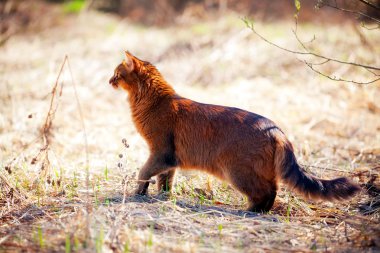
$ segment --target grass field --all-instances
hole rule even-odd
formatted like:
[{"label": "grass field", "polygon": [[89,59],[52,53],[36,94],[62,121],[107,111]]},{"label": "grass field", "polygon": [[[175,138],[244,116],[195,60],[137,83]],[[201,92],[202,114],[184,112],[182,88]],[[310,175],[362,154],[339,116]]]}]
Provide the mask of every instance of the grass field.
[{"label": "grass field", "polygon": [[[0,49],[0,252],[260,252],[356,252],[360,251],[375,252],[380,250],[379,174],[380,170],[380,81],[366,86],[332,81],[312,71],[296,57],[267,44],[246,27],[238,14],[230,13],[222,17],[203,20],[190,20],[166,27],[149,27],[95,12],[69,16],[56,15],[53,26],[47,29],[28,31],[12,36]],[[155,186],[151,184],[149,197],[133,197],[136,175],[148,155],[148,148],[133,126],[125,93],[112,88],[108,83],[115,67],[123,58],[123,50],[128,50],[141,58],[154,63],[179,94],[201,102],[239,107],[265,116],[276,122],[286,133],[294,145],[299,162],[312,174],[327,179],[344,175],[359,183],[363,189],[354,199],[340,203],[316,202],[302,198],[282,186],[272,210],[264,214],[245,212],[246,199],[227,184],[200,172],[178,172],[172,196],[157,195]],[[380,66],[380,36],[378,31],[361,30],[369,44],[364,43],[349,21],[332,23],[301,23],[298,28],[301,39],[308,41],[315,35],[316,39],[309,44],[319,52],[338,58]],[[270,40],[288,48],[300,48],[291,30],[294,26],[292,19],[269,22],[256,22],[256,29]],[[344,66],[331,64],[321,69],[334,75],[363,80],[371,78],[370,73]],[[56,82],[66,55],[62,74]],[[55,83],[58,89],[52,93]],[[49,108],[51,113],[47,122]]]}]

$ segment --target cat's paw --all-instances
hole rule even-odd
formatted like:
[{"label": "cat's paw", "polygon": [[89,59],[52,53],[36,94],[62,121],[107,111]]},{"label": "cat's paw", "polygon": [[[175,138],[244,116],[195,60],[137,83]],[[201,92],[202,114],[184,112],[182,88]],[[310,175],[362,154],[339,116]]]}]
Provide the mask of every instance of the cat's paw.
[{"label": "cat's paw", "polygon": [[145,187],[139,187],[135,190],[134,194],[137,195],[138,195],[142,196],[147,195],[147,188]]}]

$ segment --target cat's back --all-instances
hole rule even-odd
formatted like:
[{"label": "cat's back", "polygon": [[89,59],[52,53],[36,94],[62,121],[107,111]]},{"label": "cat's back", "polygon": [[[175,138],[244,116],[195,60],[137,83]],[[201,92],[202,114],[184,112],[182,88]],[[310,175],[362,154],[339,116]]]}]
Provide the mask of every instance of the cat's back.
[{"label": "cat's back", "polygon": [[266,139],[275,135],[282,134],[282,131],[278,128],[274,122],[265,117],[255,113],[244,110],[239,108],[217,105],[200,103],[186,98],[177,97],[174,102],[176,103],[175,108],[177,119],[176,125],[181,129],[187,132],[195,132],[196,135],[205,138],[213,137],[213,139],[228,139],[241,140],[261,137]]}]

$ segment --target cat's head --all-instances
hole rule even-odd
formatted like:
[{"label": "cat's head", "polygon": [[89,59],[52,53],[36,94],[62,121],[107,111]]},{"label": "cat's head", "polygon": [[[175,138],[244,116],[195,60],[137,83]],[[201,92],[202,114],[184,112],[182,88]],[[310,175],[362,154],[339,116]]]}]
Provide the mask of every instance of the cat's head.
[{"label": "cat's head", "polygon": [[164,79],[156,67],[148,62],[139,59],[127,51],[125,53],[125,58],[116,68],[113,75],[109,81],[110,84],[116,89],[119,87],[127,91],[130,95],[138,97],[145,96],[153,93],[159,96],[166,96],[175,94],[174,90]]},{"label": "cat's head", "polygon": [[127,51],[125,53],[125,59],[118,65],[114,71],[114,75],[110,78],[109,82],[116,90],[119,86],[125,90],[130,91],[136,88],[135,86],[139,85],[140,71],[141,67],[143,66],[145,62],[140,60]]}]

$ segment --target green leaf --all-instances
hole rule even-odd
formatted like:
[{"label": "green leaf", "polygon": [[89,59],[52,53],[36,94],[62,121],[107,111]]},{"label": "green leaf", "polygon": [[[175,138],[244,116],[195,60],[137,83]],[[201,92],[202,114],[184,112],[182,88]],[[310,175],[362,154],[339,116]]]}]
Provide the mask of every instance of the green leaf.
[{"label": "green leaf", "polygon": [[66,234],[65,245],[65,252],[67,253],[71,253],[71,246],[70,235],[68,234]]},{"label": "green leaf", "polygon": [[64,12],[67,13],[79,13],[85,6],[85,0],[72,0],[68,2],[66,2],[63,6]]},{"label": "green leaf", "polygon": [[251,30],[254,26],[254,20],[250,18],[246,17],[240,19],[245,23],[246,27],[250,28]]},{"label": "green leaf", "polygon": [[124,245],[123,253],[129,253],[130,252],[128,240]]},{"label": "green leaf", "polygon": [[300,0],[296,0],[294,1],[297,12],[298,14],[299,10],[300,12],[301,6]]},{"label": "green leaf", "polygon": [[221,224],[219,224],[218,227],[219,234],[221,234],[222,233],[223,225]]}]

